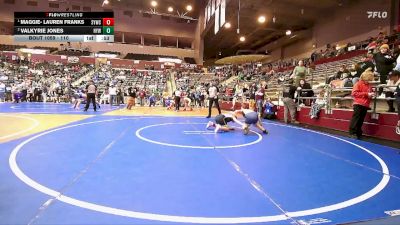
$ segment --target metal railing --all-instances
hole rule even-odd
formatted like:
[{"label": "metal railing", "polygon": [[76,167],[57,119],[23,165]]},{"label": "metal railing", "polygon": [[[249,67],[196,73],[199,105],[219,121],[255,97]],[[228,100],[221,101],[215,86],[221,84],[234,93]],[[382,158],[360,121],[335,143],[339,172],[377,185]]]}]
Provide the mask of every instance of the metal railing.
[{"label": "metal railing", "polygon": [[[347,91],[351,92],[353,88],[335,88],[333,89],[329,86],[325,88],[326,92],[326,96],[324,98],[326,99],[325,110],[327,114],[332,114],[332,100],[351,100],[355,99],[351,96],[346,96],[342,97],[338,96],[336,97],[332,97],[332,92],[339,91]],[[373,118],[378,118],[377,107],[377,101],[380,100],[385,101],[396,100],[396,98],[387,97],[383,98],[378,97],[379,89],[382,88],[395,88],[398,86],[384,85],[377,85],[372,88],[374,89],[373,90],[375,95],[372,99],[373,103],[372,112]],[[300,89],[302,90],[297,90],[297,103],[298,105],[300,101],[304,99],[316,99],[319,98],[315,96],[311,97],[302,97],[300,93],[303,92],[321,90],[319,89]],[[280,93],[284,93],[281,90]],[[277,98],[280,99],[280,97]]]}]

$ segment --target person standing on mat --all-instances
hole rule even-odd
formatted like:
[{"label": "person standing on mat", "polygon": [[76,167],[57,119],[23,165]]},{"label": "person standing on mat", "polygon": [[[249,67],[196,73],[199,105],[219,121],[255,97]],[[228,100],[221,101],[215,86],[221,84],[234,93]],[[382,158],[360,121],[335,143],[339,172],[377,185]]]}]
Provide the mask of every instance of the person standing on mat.
[{"label": "person standing on mat", "polygon": [[174,92],[175,98],[174,97],[175,103],[175,111],[178,112],[180,107],[180,103],[182,91],[181,93],[180,89],[178,89]]},{"label": "person standing on mat", "polygon": [[219,114],[221,114],[221,110],[218,101],[218,94],[219,90],[218,89],[215,85],[214,83],[210,83],[210,86],[208,92],[209,109],[208,116],[205,118],[210,118],[211,116],[211,112],[214,101],[215,103],[215,104],[218,110]]},{"label": "person standing on mat", "polygon": [[86,87],[86,91],[87,95],[86,105],[84,111],[87,111],[89,107],[90,103],[91,101],[95,112],[96,110],[96,103],[97,87],[95,86],[93,81],[89,81],[89,83]]},{"label": "person standing on mat", "polygon": [[111,107],[114,105],[115,105],[117,94],[117,88],[113,85],[115,84],[111,84],[109,88],[109,103]]},{"label": "person standing on mat", "polygon": [[128,96],[129,96],[128,100],[127,109],[130,110],[135,106],[136,94],[136,89],[132,87],[129,87],[128,90]]},{"label": "person standing on mat", "polygon": [[371,99],[375,97],[375,93],[372,90],[372,85],[368,82],[374,81],[374,75],[371,69],[367,69],[361,76],[359,81],[354,85],[352,92],[352,96],[354,97],[353,104],[353,114],[350,122],[349,131],[350,137],[360,139],[362,135],[362,126],[366,115],[368,110],[370,109],[370,105]]}]

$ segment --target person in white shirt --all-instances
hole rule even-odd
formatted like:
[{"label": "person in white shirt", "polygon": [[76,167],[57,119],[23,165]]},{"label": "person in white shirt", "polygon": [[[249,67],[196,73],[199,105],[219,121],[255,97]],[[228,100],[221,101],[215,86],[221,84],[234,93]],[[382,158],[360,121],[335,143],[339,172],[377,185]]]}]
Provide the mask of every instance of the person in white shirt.
[{"label": "person in white shirt", "polygon": [[239,83],[240,82],[238,82],[235,87],[235,91],[232,103],[232,110],[236,109],[235,108],[236,103],[238,99],[241,101],[241,105],[243,101],[243,89]]},{"label": "person in white shirt", "polygon": [[101,95],[100,100],[100,104],[107,104],[108,100],[109,102],[110,97],[108,93],[109,93],[108,90],[105,90]]},{"label": "person in white shirt", "polygon": [[221,114],[221,110],[218,101],[218,92],[219,92],[217,87],[212,83],[211,82],[208,92],[208,99],[209,105],[208,109],[209,112],[207,117],[205,118],[210,118],[211,116],[211,112],[213,104],[214,102],[218,110],[219,114]]},{"label": "person in white shirt", "polygon": [[111,107],[114,103],[114,102],[116,99],[117,92],[117,88],[112,84],[109,88],[109,96],[110,98],[109,101]]}]

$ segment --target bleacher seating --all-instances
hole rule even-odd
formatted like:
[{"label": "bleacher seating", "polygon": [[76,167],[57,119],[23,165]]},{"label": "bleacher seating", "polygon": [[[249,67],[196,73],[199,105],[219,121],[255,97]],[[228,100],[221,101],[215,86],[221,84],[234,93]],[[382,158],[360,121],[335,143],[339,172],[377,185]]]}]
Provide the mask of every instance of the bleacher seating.
[{"label": "bleacher seating", "polygon": [[0,51],[15,51],[17,49],[21,48],[25,48],[28,46],[24,45],[10,45],[0,44]]},{"label": "bleacher seating", "polygon": [[169,58],[178,59],[178,57],[174,56],[169,56],[157,55],[141,54],[129,53],[123,58],[126,59],[138,60],[149,61],[158,61],[158,60],[160,57],[165,58]]},{"label": "bleacher seating", "polygon": [[106,51],[98,51],[97,54],[108,54],[121,55],[121,53],[120,52]]},{"label": "bleacher seating", "polygon": [[59,49],[55,47],[48,47],[36,46],[32,48],[35,49],[40,49],[47,50],[51,53],[56,51]]},{"label": "bleacher seating", "polygon": [[196,62],[194,58],[188,57],[184,57],[184,61],[187,63],[192,64],[196,64]]},{"label": "bleacher seating", "polygon": [[75,51],[69,50],[60,50],[62,51],[58,51],[54,54],[60,55],[73,56],[90,56],[91,52],[84,50],[79,50]]},{"label": "bleacher seating", "polygon": [[155,71],[139,70],[133,75],[131,70],[121,69],[114,69],[107,65],[103,65],[94,75],[93,78],[98,86],[100,93],[104,92],[111,83],[120,87],[126,91],[128,87],[135,87],[145,89],[157,90],[161,92],[166,89],[167,81],[167,74],[160,71]]}]

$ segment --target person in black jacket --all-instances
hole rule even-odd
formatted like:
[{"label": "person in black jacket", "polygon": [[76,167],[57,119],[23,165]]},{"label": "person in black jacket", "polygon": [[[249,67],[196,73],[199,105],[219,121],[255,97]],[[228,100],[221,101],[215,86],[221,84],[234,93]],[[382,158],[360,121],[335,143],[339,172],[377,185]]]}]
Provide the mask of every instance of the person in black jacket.
[{"label": "person in black jacket", "polygon": [[[308,83],[303,79],[301,79],[300,82],[299,87],[296,89],[299,91],[299,95],[302,97],[313,97],[314,95],[314,91],[312,89],[311,85]],[[308,106],[312,105],[311,104],[311,99],[300,99],[299,104],[303,103],[304,104]]]},{"label": "person in black jacket", "polygon": [[295,119],[296,117],[296,111],[295,94],[297,89],[298,88],[292,84],[294,83],[293,79],[290,79],[288,84],[284,86],[283,94],[284,112],[284,122],[287,123],[288,123],[288,113],[290,113],[291,118],[291,122],[296,124],[300,123]]},{"label": "person in black jacket", "polygon": [[129,87],[128,90],[128,96],[129,96],[128,100],[127,109],[130,110],[131,110],[134,105],[135,107],[135,101],[137,96],[136,95],[136,89],[131,87]]},{"label": "person in black jacket", "polygon": [[[394,64],[396,60],[393,56],[389,54],[389,47],[387,44],[383,44],[380,48],[380,52],[376,53],[374,57],[375,62],[377,71],[380,75],[380,83],[382,84],[386,84],[387,77],[390,71],[394,68]],[[381,95],[383,91],[383,88],[379,88],[379,95]]]},{"label": "person in black jacket", "polygon": [[349,72],[346,67],[346,65],[342,65],[338,72],[337,73],[335,77],[336,81],[337,80],[343,79],[343,74],[348,74]]},{"label": "person in black jacket", "polygon": [[372,60],[373,59],[373,55],[371,54],[366,54],[362,59],[362,61],[357,63],[355,67],[356,73],[353,77],[353,84],[355,84],[359,79],[362,73],[369,68],[371,68],[373,72],[375,68],[375,66]]},{"label": "person in black jacket", "polygon": [[86,87],[86,97],[87,95],[86,103],[86,107],[85,105],[84,111],[87,111],[91,102],[92,102],[94,110],[95,112],[96,110],[96,104],[97,86],[93,84],[95,83],[93,81],[89,81],[88,85]]}]

